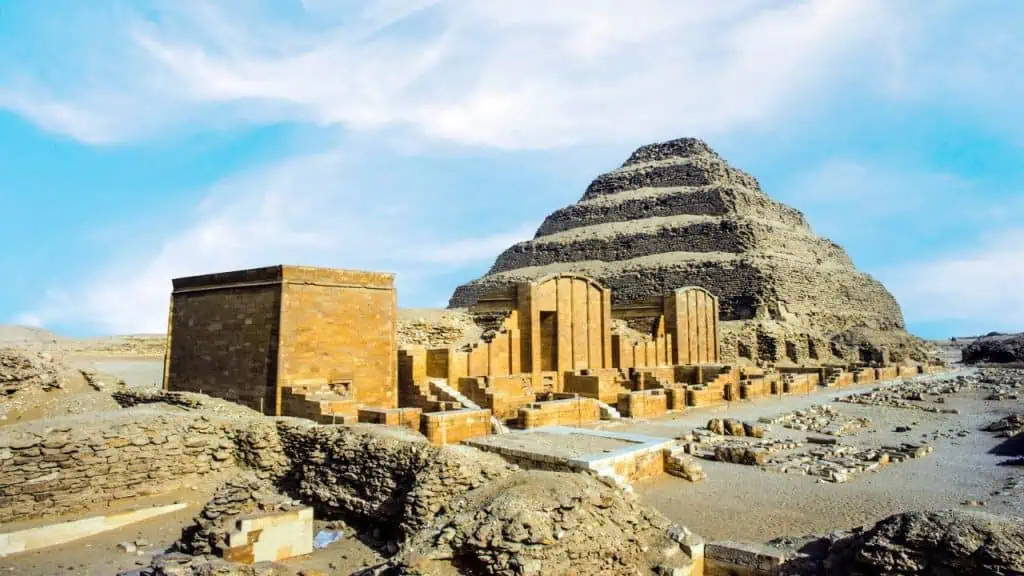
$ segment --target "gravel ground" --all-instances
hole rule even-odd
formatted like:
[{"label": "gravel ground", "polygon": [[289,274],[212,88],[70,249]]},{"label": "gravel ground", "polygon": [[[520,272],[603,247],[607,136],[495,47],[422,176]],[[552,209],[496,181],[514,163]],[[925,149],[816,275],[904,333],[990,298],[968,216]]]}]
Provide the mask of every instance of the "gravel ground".
[{"label": "gravel ground", "polygon": [[[843,415],[870,417],[873,427],[840,441],[859,446],[877,446],[927,440],[936,450],[926,457],[883,467],[879,472],[862,474],[843,484],[821,483],[816,478],[763,471],[756,467],[701,461],[709,479],[696,485],[667,475],[634,486],[642,499],[670,518],[711,539],[765,541],[775,537],[820,533],[872,523],[897,512],[957,508],[972,500],[985,503],[985,511],[1024,516],[1024,488],[1005,490],[1007,482],[1015,477],[1024,481],[1024,468],[998,465],[1006,458],[989,453],[1004,441],[979,429],[1002,416],[1024,408],[1022,401],[984,401],[984,393],[967,393],[948,397],[943,407],[959,409],[960,414],[936,414],[914,410],[832,403]],[[675,417],[607,428],[672,438],[706,424],[708,418],[726,416],[743,420],[755,420],[762,416],[774,416],[812,404],[829,402],[836,394],[818,394],[808,397],[761,400],[725,408],[692,410]],[[768,437],[803,440],[808,434],[774,425]],[[896,426],[911,426],[911,432],[894,432]],[[962,438],[956,433],[966,431]]]}]

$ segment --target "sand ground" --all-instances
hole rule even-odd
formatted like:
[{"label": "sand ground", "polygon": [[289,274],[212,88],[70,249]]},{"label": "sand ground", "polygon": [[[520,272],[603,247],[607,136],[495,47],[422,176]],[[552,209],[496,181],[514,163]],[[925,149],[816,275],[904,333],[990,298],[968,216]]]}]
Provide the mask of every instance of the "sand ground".
[{"label": "sand ground", "polygon": [[[607,428],[672,438],[706,424],[709,418],[722,416],[754,421],[761,416],[774,416],[816,403],[830,403],[846,416],[871,418],[872,428],[841,440],[847,444],[877,446],[927,440],[935,451],[926,457],[884,467],[879,472],[859,474],[844,484],[823,483],[813,476],[799,476],[759,470],[760,468],[701,460],[709,479],[696,484],[667,475],[634,486],[643,501],[709,539],[764,541],[777,537],[821,533],[873,523],[891,514],[914,510],[932,510],[958,508],[969,499],[984,502],[987,511],[1024,517],[1024,468],[999,465],[1007,459],[991,451],[1005,441],[979,429],[1004,415],[1024,409],[1023,401],[985,401],[981,392],[947,396],[945,407],[959,409],[961,414],[935,414],[922,411],[829,402],[838,395],[819,393],[813,396],[760,400],[724,408],[690,410],[678,416],[644,422],[619,424]],[[773,425],[767,437],[804,439],[808,434]],[[1017,477],[1021,487],[1006,491],[1007,482]],[[895,426],[911,426],[911,432],[895,433]],[[953,436],[932,439],[937,432]]]}]

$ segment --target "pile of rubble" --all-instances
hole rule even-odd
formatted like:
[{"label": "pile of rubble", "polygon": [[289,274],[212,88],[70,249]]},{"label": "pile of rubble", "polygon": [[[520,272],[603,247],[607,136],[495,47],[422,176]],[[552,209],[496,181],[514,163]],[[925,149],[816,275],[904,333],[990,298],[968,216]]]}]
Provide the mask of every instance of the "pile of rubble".
[{"label": "pile of rubble", "polygon": [[709,421],[707,425],[707,429],[715,434],[721,435],[743,437],[763,438],[766,432],[766,427],[760,424],[745,422],[741,422],[735,419],[722,419],[714,418]]},{"label": "pile of rubble", "polygon": [[678,447],[673,449],[666,455],[665,462],[665,473],[693,482],[698,482],[708,478],[700,464],[687,452],[685,447]]},{"label": "pile of rubble", "polygon": [[782,473],[815,476],[829,482],[844,483],[860,473],[875,471],[890,463],[898,463],[913,458],[921,458],[932,452],[932,446],[924,444],[905,444],[897,446],[886,446],[879,449],[836,444],[818,447],[807,452],[770,458],[763,466],[763,469]]},{"label": "pile of rubble", "polygon": [[640,504],[632,495],[605,486],[595,478],[581,474],[525,471],[486,485],[467,495],[465,505],[414,537],[385,568],[380,566],[374,573],[423,574],[537,575],[546,574],[685,574],[692,565],[690,552],[703,543],[687,531],[671,524],[659,513]]},{"label": "pile of rubble", "polygon": [[444,311],[428,310],[400,310],[397,322],[397,338],[400,346],[421,346],[429,348],[453,346],[459,345],[470,339],[475,340],[479,337],[481,330],[474,321],[473,316],[465,310],[453,309]]},{"label": "pile of rubble", "polygon": [[774,418],[764,417],[758,421],[768,424],[779,424],[786,428],[801,431],[808,431],[836,437],[854,434],[863,429],[871,427],[871,420],[865,417],[849,418],[844,416],[837,410],[831,406],[827,405],[814,405],[806,409],[798,410]]},{"label": "pile of rubble", "polygon": [[996,432],[998,437],[1005,438],[1014,438],[1024,435],[1024,415],[1015,415],[1007,416],[990,424],[984,428],[985,431]]},{"label": "pile of rubble", "polygon": [[67,383],[65,375],[65,367],[58,362],[48,353],[35,352],[16,348],[0,348],[0,398],[4,395],[9,396],[26,389],[36,389],[47,391],[63,388]]},{"label": "pile of rubble", "polygon": [[720,435],[707,430],[698,429],[678,439],[682,442],[682,453],[710,460],[750,465],[761,465],[767,462],[770,454],[785,450],[790,450],[801,447],[801,443],[788,439],[765,439],[743,440]]},{"label": "pile of rubble", "polygon": [[1020,398],[1020,391],[1024,389],[1024,370],[996,368],[990,368],[966,374],[961,374],[953,378],[929,381],[904,381],[885,388],[876,388],[870,391],[839,398],[840,402],[869,405],[921,410],[926,412],[956,414],[958,410],[924,405],[916,403],[930,401],[936,404],[944,404],[946,395],[977,391],[988,392],[987,400],[1014,400]]},{"label": "pile of rubble", "polygon": [[235,527],[235,521],[240,517],[258,512],[279,512],[295,510],[303,507],[301,503],[279,493],[272,484],[249,472],[227,481],[214,495],[195,519],[193,525],[185,529],[177,546],[180,550],[194,555],[215,554],[223,556],[228,547],[228,535]]},{"label": "pile of rubble", "polygon": [[944,395],[953,394],[976,389],[975,383],[968,378],[961,376],[955,379],[931,382],[909,381],[904,381],[885,388],[875,388],[869,391],[837,398],[837,401],[854,404],[918,410],[933,413],[958,414],[959,410],[924,405],[916,403],[927,401],[929,396],[933,397],[932,402],[942,405],[945,401]]},{"label": "pile of rubble", "polygon": [[980,388],[989,392],[987,400],[1018,400],[1024,392],[1024,370],[1014,369],[983,369],[974,376],[977,380]]},{"label": "pile of rubble", "polygon": [[791,439],[742,439],[719,435],[709,431],[699,429],[681,438],[683,453],[708,460],[759,467],[767,471],[820,477],[823,481],[842,483],[863,472],[876,470],[890,463],[899,463],[911,458],[920,458],[932,452],[931,445],[906,443],[896,446],[884,446],[880,448],[863,448],[839,444],[837,438],[808,438],[808,442],[815,444],[813,448],[797,451],[805,445]]}]

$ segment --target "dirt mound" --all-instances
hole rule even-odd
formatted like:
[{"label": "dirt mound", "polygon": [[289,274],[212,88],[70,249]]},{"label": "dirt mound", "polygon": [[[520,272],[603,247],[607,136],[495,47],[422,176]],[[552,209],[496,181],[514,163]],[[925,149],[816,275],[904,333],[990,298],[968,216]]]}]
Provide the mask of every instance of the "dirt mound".
[{"label": "dirt mound", "polygon": [[432,575],[453,574],[507,575],[550,574],[631,574],[669,573],[670,568],[687,565],[690,559],[669,535],[670,522],[658,513],[639,504],[632,496],[605,486],[592,477],[574,474],[533,471],[519,473],[469,493],[459,511],[442,520],[407,544],[392,563],[395,573]]},{"label": "dirt mound", "polygon": [[979,338],[962,350],[962,361],[967,364],[986,363],[1024,363],[1024,333],[1017,334],[1002,334],[990,335]]},{"label": "dirt mound", "polygon": [[0,425],[8,425],[38,419],[107,411],[118,407],[108,392],[102,391],[116,382],[115,378],[90,370],[74,368],[64,361],[65,354],[58,352],[53,354],[20,347],[0,348]]},{"label": "dirt mound", "polygon": [[0,345],[32,345],[42,343],[54,343],[64,340],[45,329],[18,325],[0,325]]},{"label": "dirt mound", "polygon": [[51,355],[14,348],[0,348],[0,394],[12,395],[26,389],[37,389],[46,391],[63,388],[67,383],[66,373],[68,368],[55,360]]},{"label": "dirt mound", "polygon": [[974,576],[1024,574],[1024,519],[974,512],[942,511],[938,512],[915,512],[896,515],[886,518],[864,533],[853,537],[834,548],[825,565],[837,576],[869,574],[936,575],[968,574]]}]

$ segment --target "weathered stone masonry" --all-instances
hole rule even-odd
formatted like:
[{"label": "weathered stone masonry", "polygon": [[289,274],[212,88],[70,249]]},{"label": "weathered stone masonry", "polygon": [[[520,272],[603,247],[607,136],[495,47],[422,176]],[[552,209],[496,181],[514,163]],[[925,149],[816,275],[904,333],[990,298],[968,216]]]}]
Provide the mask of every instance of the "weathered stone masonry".
[{"label": "weathered stone masonry", "polygon": [[396,368],[396,299],[392,274],[291,266],[279,266],[175,279],[171,304],[165,389],[199,392],[231,400],[271,415],[282,415],[283,396],[294,402],[313,404],[311,413],[335,414],[355,419],[359,407],[394,408],[398,406]]},{"label": "weathered stone masonry", "polygon": [[40,425],[9,427],[0,438],[0,523],[43,516],[58,516],[87,510],[111,502],[165,492],[189,481],[211,474],[235,468],[235,447],[224,423],[204,417],[163,414],[138,417],[133,411],[117,416],[106,415],[103,427],[72,420],[64,421],[51,430]]}]

